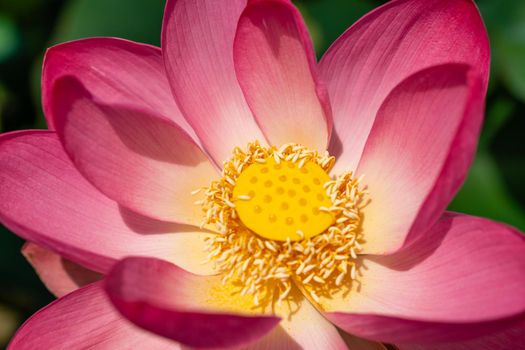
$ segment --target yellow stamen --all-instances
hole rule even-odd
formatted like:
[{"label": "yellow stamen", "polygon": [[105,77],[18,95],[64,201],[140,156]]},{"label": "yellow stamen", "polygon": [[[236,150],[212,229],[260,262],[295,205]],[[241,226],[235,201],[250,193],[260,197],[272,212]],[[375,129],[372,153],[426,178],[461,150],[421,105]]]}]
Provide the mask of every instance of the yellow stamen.
[{"label": "yellow stamen", "polygon": [[249,145],[247,151],[235,148],[232,159],[224,163],[222,178],[203,190],[206,199],[201,203],[204,215],[203,225],[215,225],[220,234],[207,240],[208,259],[215,262],[218,269],[224,273],[223,281],[231,280],[238,283],[240,295],[251,294],[256,304],[279,303],[287,298],[292,287],[295,282],[315,300],[319,300],[319,296],[329,296],[351,282],[357,275],[357,254],[360,250],[361,231],[361,210],[365,204],[363,198],[366,193],[360,187],[359,180],[354,178],[352,173],[346,173],[333,180],[327,175],[336,160],[326,153],[322,155],[296,144],[285,145],[280,148],[264,148],[256,142]]}]

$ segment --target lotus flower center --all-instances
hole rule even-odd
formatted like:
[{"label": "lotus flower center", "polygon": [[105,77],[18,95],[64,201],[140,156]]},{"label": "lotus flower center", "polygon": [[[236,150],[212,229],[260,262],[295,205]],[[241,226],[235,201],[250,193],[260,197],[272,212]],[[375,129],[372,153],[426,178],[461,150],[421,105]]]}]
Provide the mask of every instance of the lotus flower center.
[{"label": "lotus flower center", "polygon": [[354,178],[352,171],[333,177],[328,175],[336,159],[326,152],[322,154],[297,144],[286,144],[279,148],[262,146],[257,142],[253,142],[244,150],[240,148],[234,149],[231,159],[224,162],[222,176],[207,187],[194,191],[195,195],[204,191],[204,199],[195,202],[201,206],[204,219],[202,225],[210,227],[218,233],[206,239],[207,262],[213,262],[222,274],[224,283],[231,282],[240,295],[252,295],[255,305],[268,305],[286,300],[295,284],[318,303],[321,296],[329,297],[334,293],[349,287],[358,275],[357,253],[361,250],[362,234],[361,230],[362,210],[366,204],[366,192],[360,185],[361,178]]},{"label": "lotus flower center", "polygon": [[246,168],[237,179],[233,192],[233,197],[239,217],[245,226],[263,238],[280,241],[308,239],[323,232],[334,223],[335,219],[333,213],[319,210],[323,208],[329,208],[332,204],[323,185],[331,180],[327,173],[317,164],[311,161],[304,163],[300,169],[298,164],[290,161],[281,161],[277,163],[274,158],[270,158],[264,163],[255,163]]}]

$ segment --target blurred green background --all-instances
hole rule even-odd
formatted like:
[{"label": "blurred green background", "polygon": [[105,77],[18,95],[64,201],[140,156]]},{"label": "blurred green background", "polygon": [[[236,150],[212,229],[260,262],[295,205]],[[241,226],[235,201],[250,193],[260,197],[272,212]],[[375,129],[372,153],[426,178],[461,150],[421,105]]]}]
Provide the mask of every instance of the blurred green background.
[{"label": "blurred green background", "polygon": [[[164,0],[0,0],[0,132],[31,128],[45,128],[40,102],[40,78],[42,57],[46,48],[56,43],[90,36],[115,36],[158,45],[164,4]],[[491,84],[488,97],[486,120],[481,139],[478,155],[465,185],[451,205],[452,210],[483,216],[505,222],[525,232],[525,0],[477,0],[488,28],[491,40],[493,60]],[[0,225],[0,347],[7,342],[20,323],[41,307],[53,300],[19,252],[22,241]],[[384,2],[379,0],[301,0],[295,2],[304,14],[313,35],[319,55],[349,26],[365,13]]]}]

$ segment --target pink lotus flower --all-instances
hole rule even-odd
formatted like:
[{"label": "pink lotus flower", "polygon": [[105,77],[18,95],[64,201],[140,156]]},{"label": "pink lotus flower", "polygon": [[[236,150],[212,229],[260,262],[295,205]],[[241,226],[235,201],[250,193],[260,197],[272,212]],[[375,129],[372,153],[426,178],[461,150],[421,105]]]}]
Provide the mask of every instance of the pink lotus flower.
[{"label": "pink lotus flower", "polygon": [[380,342],[394,343],[401,349],[516,349],[525,347],[525,242],[519,231],[481,218],[443,212],[464,179],[475,150],[482,118],[489,67],[489,45],[481,17],[471,0],[394,0],[365,16],[338,39],[317,65],[310,37],[298,11],[286,0],[174,0],[167,3],[163,26],[162,49],[113,38],[94,38],[62,44],[48,50],[43,71],[43,104],[50,131],[23,131],[0,136],[0,218],[3,224],[30,242],[23,251],[46,285],[60,298],[33,316],[20,329],[9,346],[13,349],[132,349],[157,349],[189,347],[248,347],[258,349],[380,349]]}]

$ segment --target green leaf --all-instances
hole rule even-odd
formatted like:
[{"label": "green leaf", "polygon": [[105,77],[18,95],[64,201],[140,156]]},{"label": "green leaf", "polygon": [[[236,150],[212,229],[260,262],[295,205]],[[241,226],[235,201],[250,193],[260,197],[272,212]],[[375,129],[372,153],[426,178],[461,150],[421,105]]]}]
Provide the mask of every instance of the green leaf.
[{"label": "green leaf", "polygon": [[0,80],[0,132],[4,131],[3,130],[3,116],[6,104],[7,104],[8,95],[6,90],[4,86]]},{"label": "green leaf", "polygon": [[470,173],[466,182],[450,206],[449,210],[485,217],[510,224],[525,232],[525,210],[513,199],[505,185],[498,168],[491,156],[485,153],[479,153],[471,169]]},{"label": "green leaf", "polygon": [[6,349],[10,339],[23,320],[20,313],[13,309],[12,306],[6,303],[0,303],[0,347]]},{"label": "green leaf", "polygon": [[513,0],[481,0],[478,2],[489,33],[491,41],[493,62],[492,66],[494,75],[493,78],[500,79],[511,92],[518,98],[525,102],[525,2]]},{"label": "green leaf", "polygon": [[165,0],[125,0],[74,0],[66,7],[59,20],[53,42],[57,43],[86,37],[103,36],[113,36],[155,45],[159,45],[162,20]]},{"label": "green leaf", "polygon": [[490,104],[488,104],[483,130],[480,140],[480,150],[487,150],[501,129],[513,116],[517,108],[517,104],[516,101],[505,96],[499,96],[492,100]]},{"label": "green leaf", "polygon": [[321,0],[302,0],[294,2],[301,11],[310,30],[319,56],[321,56],[334,41],[349,27],[365,14],[374,8],[372,1],[356,0],[332,0],[329,2]]},{"label": "green leaf", "polygon": [[19,43],[19,34],[15,24],[12,20],[5,16],[0,15],[0,63],[1,63],[11,57],[11,55],[15,53]]}]

